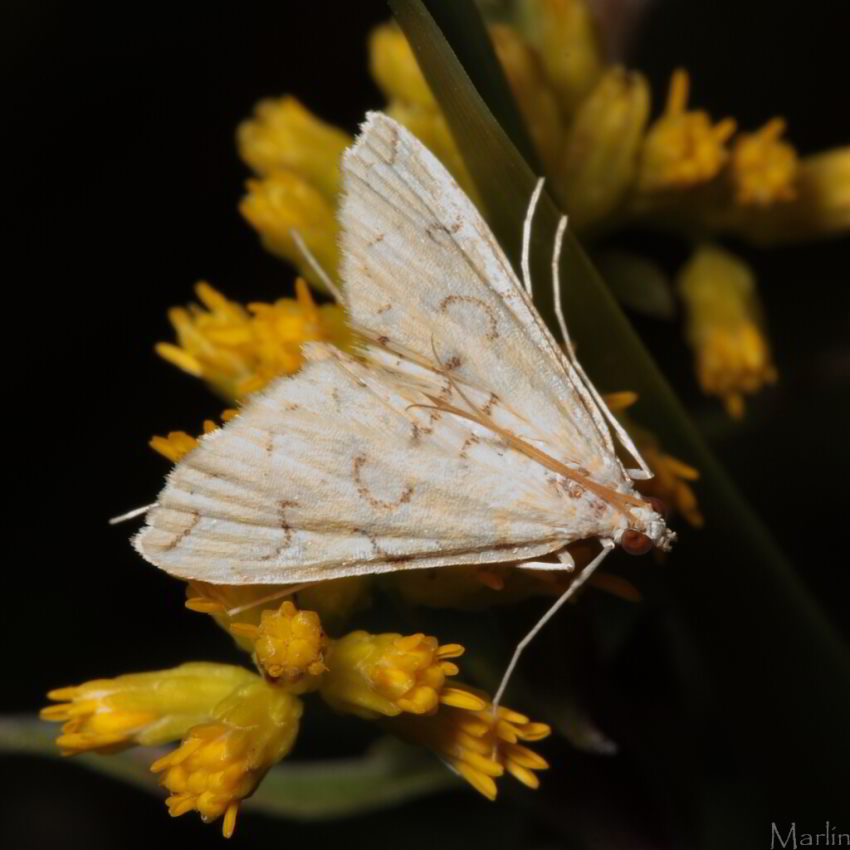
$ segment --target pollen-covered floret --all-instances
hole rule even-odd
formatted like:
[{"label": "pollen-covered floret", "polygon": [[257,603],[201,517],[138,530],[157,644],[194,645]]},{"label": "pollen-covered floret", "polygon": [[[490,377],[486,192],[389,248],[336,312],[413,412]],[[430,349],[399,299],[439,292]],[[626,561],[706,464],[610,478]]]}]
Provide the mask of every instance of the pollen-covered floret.
[{"label": "pollen-covered floret", "polygon": [[153,763],[151,771],[162,774],[161,783],[171,793],[166,802],[170,814],[175,817],[195,809],[207,823],[223,816],[223,833],[226,838],[232,835],[241,801],[252,793],[268,770],[291,750],[296,737],[303,706],[299,698],[254,676],[252,681],[236,690],[215,708],[212,720],[191,728],[179,748]]}]

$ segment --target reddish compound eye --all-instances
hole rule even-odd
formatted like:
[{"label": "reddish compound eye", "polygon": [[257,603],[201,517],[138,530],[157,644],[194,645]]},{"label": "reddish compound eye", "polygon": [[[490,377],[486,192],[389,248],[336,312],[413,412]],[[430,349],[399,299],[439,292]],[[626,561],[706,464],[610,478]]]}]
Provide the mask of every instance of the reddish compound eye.
[{"label": "reddish compound eye", "polygon": [[631,555],[643,555],[650,551],[654,545],[652,540],[646,535],[641,532],[631,529],[624,532],[621,539],[620,544],[623,550]]}]

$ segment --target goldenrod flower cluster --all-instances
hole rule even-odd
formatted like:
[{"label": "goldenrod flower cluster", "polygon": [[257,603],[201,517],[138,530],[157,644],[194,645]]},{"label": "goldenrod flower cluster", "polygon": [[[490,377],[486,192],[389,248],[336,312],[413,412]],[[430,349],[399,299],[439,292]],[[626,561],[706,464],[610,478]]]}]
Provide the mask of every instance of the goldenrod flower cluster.
[{"label": "goldenrod flower cluster", "polygon": [[160,343],[156,346],[157,354],[191,375],[204,379],[216,393],[233,404],[247,395],[261,389],[274,377],[296,372],[302,364],[301,346],[307,341],[327,341],[345,348],[350,340],[342,309],[335,305],[316,305],[304,280],[300,278],[296,282],[296,299],[281,298],[273,304],[250,303],[245,307],[229,300],[207,283],[198,283],[196,292],[203,306],[191,305],[189,309],[175,308],[169,312],[169,318],[176,331],[178,344]]},{"label": "goldenrod flower cluster", "polygon": [[[66,755],[89,751],[110,753],[133,746],[155,746],[181,739],[179,747],[154,761],[151,767],[169,793],[166,803],[172,817],[196,810],[206,822],[222,817],[224,837],[232,835],[241,802],[252,794],[268,770],[288,754],[293,747],[304,707],[301,695],[315,690],[334,709],[366,718],[399,721],[390,729],[443,755],[471,785],[492,799],[497,795],[494,780],[507,771],[532,788],[538,784],[533,771],[547,767],[545,761],[517,741],[537,741],[549,734],[548,725],[530,723],[524,716],[501,707],[496,712],[483,694],[448,680],[459,672],[454,660],[465,651],[459,644],[442,644],[428,635],[372,634],[358,630],[335,640],[324,633],[318,613],[300,609],[288,598],[276,609],[261,609],[256,626],[238,622],[229,627],[252,653],[262,676],[232,665],[194,663],[167,670],[121,676],[51,691],[49,697],[60,702],[41,711],[42,719],[64,723],[57,743]],[[192,596],[192,607],[218,614],[246,606],[244,588],[218,588],[218,600]],[[401,714],[412,718],[401,723]]]}]

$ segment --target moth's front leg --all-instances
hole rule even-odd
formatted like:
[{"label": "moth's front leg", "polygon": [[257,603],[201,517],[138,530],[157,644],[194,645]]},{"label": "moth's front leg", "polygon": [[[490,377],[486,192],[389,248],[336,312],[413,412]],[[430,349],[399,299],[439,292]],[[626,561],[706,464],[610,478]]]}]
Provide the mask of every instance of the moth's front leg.
[{"label": "moth's front leg", "polygon": [[519,569],[534,570],[548,570],[546,571],[558,570],[573,571],[575,568],[575,562],[568,550],[564,549],[556,553],[557,562],[537,561],[532,561],[518,562],[515,566]]}]

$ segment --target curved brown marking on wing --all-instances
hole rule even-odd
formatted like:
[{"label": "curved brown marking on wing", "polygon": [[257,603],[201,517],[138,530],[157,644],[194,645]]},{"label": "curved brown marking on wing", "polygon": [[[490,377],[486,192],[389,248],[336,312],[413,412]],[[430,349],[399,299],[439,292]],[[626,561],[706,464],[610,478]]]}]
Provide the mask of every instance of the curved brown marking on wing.
[{"label": "curved brown marking on wing", "polygon": [[381,315],[391,309],[392,305],[393,304],[389,303],[389,302],[376,309],[376,314]]},{"label": "curved brown marking on wing", "polygon": [[291,500],[283,499],[278,502],[278,506],[280,514],[279,526],[284,532],[286,546],[290,544],[292,539],[292,528],[287,518],[286,513],[287,509],[291,507],[295,507],[299,505],[298,500]]},{"label": "curved brown marking on wing", "polygon": [[389,501],[378,498],[373,494],[362,478],[362,470],[368,459],[365,455],[356,455],[353,460],[353,478],[356,485],[358,494],[373,506],[382,508],[388,510],[392,510],[410,501],[413,495],[414,489],[412,485],[406,484],[401,494],[397,500],[393,501]]},{"label": "curved brown marking on wing", "polygon": [[390,122],[385,122],[385,124],[391,132],[390,147],[390,152],[387,161],[389,165],[394,165],[398,156],[399,140],[399,134],[397,128]]},{"label": "curved brown marking on wing", "polygon": [[178,532],[172,532],[174,535],[172,540],[167,543],[162,545],[161,550],[163,552],[171,551],[186,539],[199,522],[201,518],[199,512],[193,511],[190,514],[191,519],[185,527]]},{"label": "curved brown marking on wing", "polygon": [[493,341],[499,337],[498,326],[498,320],[492,308],[487,303],[480,299],[473,296],[459,295],[449,295],[442,299],[438,308],[440,312],[447,313],[448,309],[451,305],[461,303],[470,305],[482,310],[486,313],[489,324],[489,329],[485,335],[488,340]]},{"label": "curved brown marking on wing", "polygon": [[268,561],[279,558],[284,550],[291,546],[293,534],[293,529],[286,516],[286,511],[288,508],[298,506],[299,502],[295,500],[282,499],[277,502],[277,506],[279,511],[279,526],[284,532],[284,538],[282,543],[278,545],[272,553],[258,558],[259,561]]}]

